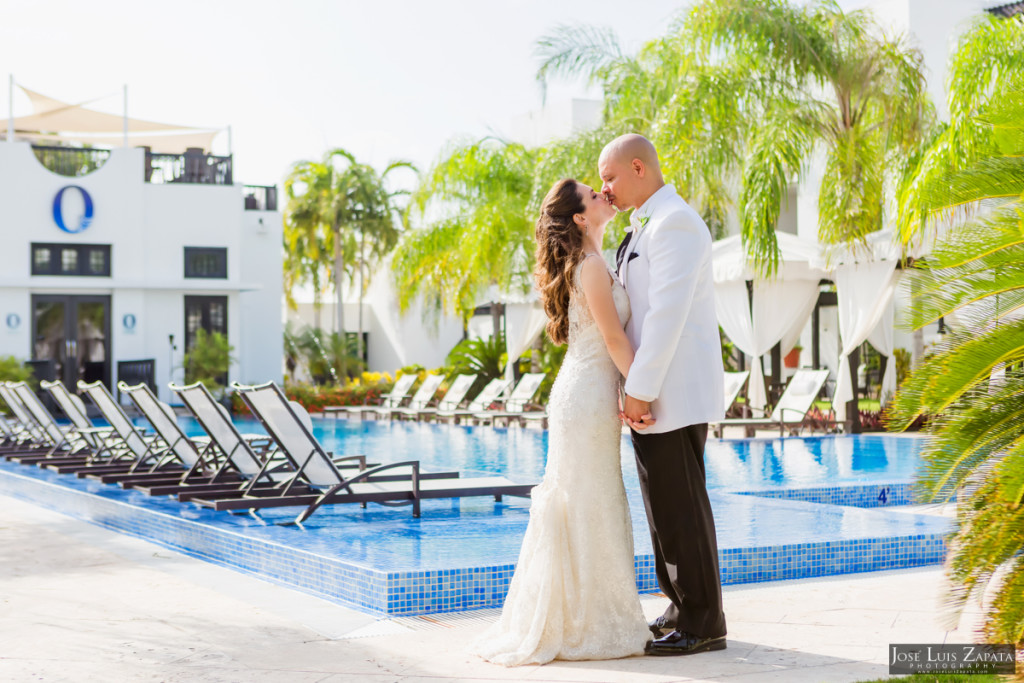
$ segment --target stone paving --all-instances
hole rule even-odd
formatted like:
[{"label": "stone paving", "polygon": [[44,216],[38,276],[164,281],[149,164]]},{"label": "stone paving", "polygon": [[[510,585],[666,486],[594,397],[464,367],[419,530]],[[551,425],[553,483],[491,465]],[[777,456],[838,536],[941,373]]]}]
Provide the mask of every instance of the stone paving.
[{"label": "stone paving", "polygon": [[[328,681],[627,681],[631,682],[706,681],[850,682],[886,676],[885,656],[888,643],[969,642],[978,610],[964,616],[957,631],[943,622],[941,569],[932,568],[731,587],[724,593],[730,629],[728,650],[683,658],[636,658],[598,662],[563,662],[512,669],[491,665],[465,653],[465,646],[497,611],[387,621],[219,567],[10,498],[0,496],[0,681]],[[644,609],[652,617],[663,609],[664,598],[645,596]]]}]

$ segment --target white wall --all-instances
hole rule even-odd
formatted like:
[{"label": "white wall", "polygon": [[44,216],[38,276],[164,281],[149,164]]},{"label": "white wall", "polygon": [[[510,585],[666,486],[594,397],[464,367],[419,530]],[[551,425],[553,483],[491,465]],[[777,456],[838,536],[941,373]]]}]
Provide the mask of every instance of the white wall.
[{"label": "white wall", "polygon": [[602,117],[603,102],[599,100],[572,98],[568,98],[547,102],[541,109],[531,111],[513,118],[509,126],[509,135],[511,139],[529,147],[542,146],[556,139],[564,138],[581,131],[588,130],[600,125]]},{"label": "white wall", "polygon": [[[228,336],[237,360],[229,372],[230,380],[261,381],[281,378],[281,217],[277,212],[244,211],[241,186],[182,184],[151,184],[144,182],[145,152],[141,149],[115,149],[102,167],[82,177],[66,177],[50,172],[38,162],[29,143],[0,143],[0,237],[0,352],[24,359],[31,357],[32,294],[101,294],[110,296],[110,346],[111,379],[116,382],[116,361],[155,358],[161,398],[170,399],[165,383],[184,379],[181,365],[185,342],[184,299],[186,295],[215,295],[228,297]],[[31,276],[30,255],[32,243],[111,244],[111,277]],[[92,225],[73,235],[59,229],[52,216],[52,205],[58,190],[71,184],[86,189],[95,204]],[[184,279],[184,246],[227,247],[228,279]],[[64,204],[65,223],[75,223],[82,206],[79,193],[66,193]],[[6,325],[11,314],[21,319],[15,330]],[[137,322],[132,330],[123,323],[129,313]],[[178,349],[172,353],[168,335],[173,335]]]}]

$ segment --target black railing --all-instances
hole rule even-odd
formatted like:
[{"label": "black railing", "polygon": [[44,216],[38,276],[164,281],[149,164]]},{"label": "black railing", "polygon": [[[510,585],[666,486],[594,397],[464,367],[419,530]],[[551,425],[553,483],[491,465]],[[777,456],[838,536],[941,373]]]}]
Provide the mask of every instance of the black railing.
[{"label": "black railing", "polygon": [[277,190],[276,186],[244,185],[244,210],[277,211]]},{"label": "black railing", "polygon": [[110,150],[102,149],[48,146],[33,145],[32,148],[35,155],[41,164],[50,171],[63,176],[72,177],[78,177],[86,175],[98,169],[106,162],[110,155]]},{"label": "black railing", "polygon": [[146,151],[145,166],[145,181],[151,183],[178,183],[201,184],[232,185],[232,156],[213,156],[197,148],[190,148],[183,154],[162,154]]}]

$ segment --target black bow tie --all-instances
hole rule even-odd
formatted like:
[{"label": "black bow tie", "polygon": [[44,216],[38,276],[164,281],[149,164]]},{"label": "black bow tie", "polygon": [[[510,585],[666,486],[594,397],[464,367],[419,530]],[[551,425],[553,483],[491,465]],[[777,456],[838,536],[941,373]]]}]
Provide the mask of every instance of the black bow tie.
[{"label": "black bow tie", "polygon": [[619,274],[623,264],[627,247],[632,236],[632,232],[626,232],[625,236],[617,249],[616,256],[616,273]]}]

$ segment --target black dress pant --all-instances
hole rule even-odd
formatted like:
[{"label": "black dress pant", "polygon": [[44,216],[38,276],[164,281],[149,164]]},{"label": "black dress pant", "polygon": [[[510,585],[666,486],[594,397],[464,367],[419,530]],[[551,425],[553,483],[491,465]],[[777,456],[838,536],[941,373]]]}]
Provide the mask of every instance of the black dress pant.
[{"label": "black dress pant", "polygon": [[726,626],[723,609],[716,534],[705,478],[704,448],[708,429],[706,424],[696,424],[666,433],[646,434],[633,431],[632,436],[642,494],[651,531],[657,579],[661,590],[672,602],[664,614],[666,625],[702,638],[726,636]]}]

